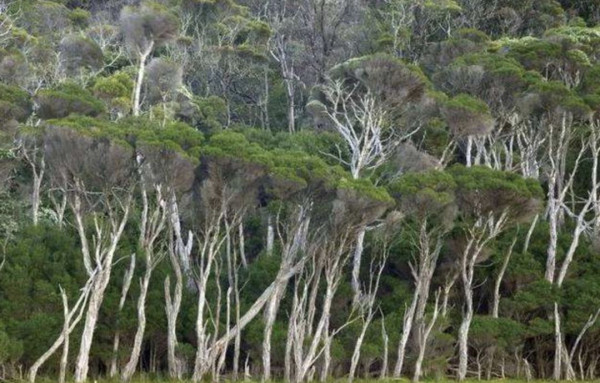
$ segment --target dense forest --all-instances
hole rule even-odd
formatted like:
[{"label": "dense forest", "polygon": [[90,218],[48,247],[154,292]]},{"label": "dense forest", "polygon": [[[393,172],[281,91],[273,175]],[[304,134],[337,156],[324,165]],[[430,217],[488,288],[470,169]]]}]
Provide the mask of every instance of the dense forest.
[{"label": "dense forest", "polygon": [[600,0],[0,0],[0,380],[133,380],[140,376],[198,381],[219,379],[299,382],[365,378],[548,379],[596,379],[600,365]]}]

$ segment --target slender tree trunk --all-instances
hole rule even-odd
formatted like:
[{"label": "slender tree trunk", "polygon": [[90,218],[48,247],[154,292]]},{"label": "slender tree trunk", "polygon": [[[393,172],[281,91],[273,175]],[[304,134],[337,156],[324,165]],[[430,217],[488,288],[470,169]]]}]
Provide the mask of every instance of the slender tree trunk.
[{"label": "slender tree trunk", "polygon": [[296,120],[295,111],[295,98],[293,80],[285,80],[287,95],[288,104],[287,107],[288,129],[289,133],[294,133],[296,129],[295,126],[295,118]]},{"label": "slender tree trunk", "polygon": [[[130,261],[130,267],[126,272],[123,279],[123,284],[121,292],[121,296],[118,309],[118,316],[122,312],[131,283],[135,267],[135,254],[132,254]],[[118,324],[117,325],[113,341],[113,354],[110,365],[109,376],[112,377],[116,376],[118,373],[118,353],[120,341],[120,330]]]},{"label": "slender tree trunk", "polygon": [[401,377],[407,344],[411,333],[414,316],[418,300],[418,286],[413,294],[413,298],[410,305],[406,310],[404,315],[402,333],[399,343],[398,348],[396,364],[395,365],[393,377],[397,379]]},{"label": "slender tree trunk", "polygon": [[43,156],[40,162],[39,171],[36,171],[34,165],[32,165],[33,173],[34,174],[32,196],[32,216],[33,224],[37,225],[39,221],[39,213],[41,202],[41,191],[42,183],[45,171],[45,160]]},{"label": "slender tree trunk", "polygon": [[274,228],[271,215],[269,215],[267,221],[267,231],[266,248],[266,252],[267,256],[269,256],[273,255],[275,237]]},{"label": "slender tree trunk", "polygon": [[491,312],[493,318],[498,318],[499,316],[500,293],[500,289],[502,281],[510,260],[514,247],[517,239],[516,235],[504,258],[503,263],[497,276],[495,280],[494,287],[493,299],[492,308],[492,314]]},{"label": "slender tree trunk", "polygon": [[366,231],[366,227],[362,227],[358,232],[355,245],[355,249],[353,253],[352,272],[352,278],[351,283],[354,294],[353,299],[353,303],[357,305],[360,300],[361,295],[360,274],[361,262],[362,254],[364,250],[364,242]]},{"label": "slender tree trunk", "polygon": [[355,374],[360,360],[361,348],[367,331],[373,317],[372,312],[368,312],[358,337],[356,341],[353,353],[351,359],[351,363],[348,377],[348,381],[351,382],[354,380]]},{"label": "slender tree trunk", "polygon": [[[61,295],[65,314],[65,323],[60,335],[46,352],[36,360],[29,370],[28,378],[30,383],[35,382],[38,370],[58,349],[63,343],[67,343],[67,344],[63,349],[63,357],[61,361],[61,377],[62,373],[65,356],[68,355],[68,337],[83,317],[84,310],[89,296],[91,286],[95,277],[94,273],[88,280],[79,297],[73,307],[69,310],[66,294],[61,287]],[[64,373],[66,376],[66,366],[65,364]]]},{"label": "slender tree trunk", "polygon": [[458,335],[459,351],[459,357],[458,380],[462,381],[466,378],[468,363],[468,338],[470,326],[473,318],[473,307],[471,286],[465,286],[465,306],[463,316]]},{"label": "slender tree trunk", "polygon": [[319,381],[323,383],[327,381],[329,377],[330,373],[331,363],[332,359],[331,354],[331,348],[333,336],[328,329],[329,325],[328,323],[325,328],[326,328],[323,338],[324,338],[323,345],[322,356],[323,362]]},{"label": "slender tree trunk", "polygon": [[415,364],[414,372],[412,380],[414,382],[418,382],[422,375],[422,367],[425,355],[428,340],[431,332],[436,323],[438,317],[439,311],[439,306],[440,290],[436,294],[433,315],[427,327],[423,329],[420,338],[422,339],[418,346],[418,353],[417,358]]},{"label": "slender tree trunk", "polygon": [[472,165],[472,152],[473,142],[473,138],[472,136],[468,136],[467,139],[467,147],[465,157],[466,155],[466,165],[467,167],[471,167]]},{"label": "slender tree trunk", "polygon": [[[81,337],[80,348],[75,367],[75,382],[80,383],[87,380],[89,365],[89,357],[99,313],[104,297],[104,293],[109,283],[113,264],[113,259],[126,224],[128,220],[132,196],[130,193],[126,201],[123,206],[123,214],[118,222],[111,222],[112,229],[110,234],[111,242],[105,250],[101,248],[102,244],[98,242],[96,245],[97,249],[96,253],[104,253],[103,259],[96,259],[98,269],[99,269],[97,277],[94,281],[90,295],[84,326]],[[89,260],[89,250],[87,247],[87,238],[79,211],[75,211],[76,216],[79,216],[78,225],[84,258]],[[97,229],[100,225],[96,223]]]},{"label": "slender tree trunk", "polygon": [[141,351],[141,348],[146,326],[146,314],[145,309],[147,293],[152,272],[152,266],[147,266],[146,271],[140,283],[140,294],[138,300],[137,310],[138,312],[138,325],[134,339],[133,346],[129,360],[123,369],[121,376],[122,381],[128,381],[132,378],[138,364]]},{"label": "slender tree trunk", "polygon": [[75,382],[80,383],[86,381],[89,368],[89,357],[100,309],[102,303],[104,298],[104,294],[110,278],[110,269],[100,271],[99,280],[94,285],[89,302],[83,330],[81,337],[80,347],[75,370]]},{"label": "slender tree trunk", "polygon": [[134,89],[133,104],[132,111],[133,109],[133,116],[137,117],[140,113],[141,94],[141,90],[144,79],[145,73],[146,62],[154,47],[154,41],[151,41],[149,45],[145,51],[139,53],[139,63],[137,77]]},{"label": "slender tree trunk", "polygon": [[536,214],[531,224],[526,237],[523,248],[522,253],[527,253],[529,248],[530,241],[536,226],[539,219],[539,214]]},{"label": "slender tree trunk", "polygon": [[380,379],[384,379],[387,378],[388,371],[389,355],[389,337],[386,330],[385,325],[385,319],[382,315],[381,322],[382,320],[382,329],[383,351],[382,364],[381,366]]},{"label": "slender tree trunk", "polygon": [[563,345],[561,327],[560,319],[560,315],[558,309],[558,305],[555,301],[554,306],[554,313],[555,335],[555,348],[554,359],[553,380],[557,381],[561,380],[562,354],[562,349]]},{"label": "slender tree trunk", "polygon": [[273,328],[275,322],[280,301],[285,290],[285,286],[280,286],[273,294],[265,309],[265,326],[263,334],[262,354],[263,370],[263,376],[262,381],[267,381],[271,380],[271,340]]}]

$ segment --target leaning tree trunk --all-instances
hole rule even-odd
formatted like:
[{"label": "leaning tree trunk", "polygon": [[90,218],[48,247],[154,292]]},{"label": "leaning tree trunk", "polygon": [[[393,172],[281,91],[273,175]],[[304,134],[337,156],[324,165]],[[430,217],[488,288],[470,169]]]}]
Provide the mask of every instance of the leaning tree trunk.
[{"label": "leaning tree trunk", "polygon": [[152,272],[152,268],[148,267],[143,278],[140,282],[140,295],[139,295],[137,308],[138,314],[138,327],[135,334],[133,346],[129,360],[123,369],[121,376],[123,381],[128,381],[132,378],[138,364],[141,351],[141,348],[146,326],[146,316],[145,309],[147,293]]},{"label": "leaning tree trunk", "polygon": [[[123,279],[123,284],[121,292],[121,297],[119,302],[118,311],[118,315],[122,312],[131,283],[133,278],[133,274],[135,269],[135,254],[131,254],[130,267],[126,272]],[[120,342],[120,330],[118,325],[114,335],[113,344],[113,354],[110,365],[109,376],[112,377],[116,376],[118,373],[118,353]]]},{"label": "leaning tree trunk", "polygon": [[410,305],[406,310],[403,321],[403,326],[401,338],[399,342],[396,362],[393,375],[394,378],[400,378],[402,372],[405,356],[406,348],[412,328],[415,313],[418,299],[418,286],[414,293],[413,298]]},{"label": "leaning tree trunk", "polygon": [[89,357],[100,309],[104,298],[104,294],[110,278],[110,268],[102,270],[99,274],[99,280],[93,286],[81,338],[79,353],[77,359],[75,369],[75,381],[79,383],[86,381],[89,368]]},{"label": "leaning tree trunk", "polygon": [[285,291],[285,286],[280,285],[274,293],[266,307],[265,318],[265,326],[263,334],[262,354],[263,370],[263,381],[267,381],[271,380],[271,342],[273,327],[274,326],[280,301]]},{"label": "leaning tree trunk", "polygon": [[65,322],[60,335],[48,350],[36,360],[29,370],[29,380],[31,383],[35,382],[38,370],[58,349],[64,343],[63,356],[61,360],[61,370],[60,379],[63,379],[66,374],[66,367],[65,358],[68,354],[68,338],[70,334],[83,317],[84,308],[85,308],[95,274],[93,274],[88,281],[75,304],[69,311],[68,306],[68,302],[65,291],[61,288],[61,293],[65,317]]},{"label": "leaning tree trunk", "polygon": [[[76,363],[75,370],[75,381],[78,383],[84,382],[87,378],[89,367],[89,357],[100,309],[104,298],[104,294],[110,280],[114,255],[128,219],[131,200],[132,196],[128,195],[128,200],[124,205],[124,211],[119,223],[114,222],[110,224],[113,228],[110,234],[111,242],[107,249],[102,249],[102,244],[98,241],[96,244],[96,253],[104,253],[104,258],[96,261],[99,269],[97,277],[92,286],[83,330],[82,332],[79,352]],[[78,220],[78,229],[80,233],[84,255],[84,260],[88,259],[88,265],[90,258],[87,237],[83,228],[81,216]]]}]

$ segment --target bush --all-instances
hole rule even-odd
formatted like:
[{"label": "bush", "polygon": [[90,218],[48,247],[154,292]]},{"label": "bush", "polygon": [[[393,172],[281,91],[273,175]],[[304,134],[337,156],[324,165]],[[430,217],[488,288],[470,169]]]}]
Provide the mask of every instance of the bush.
[{"label": "bush", "polygon": [[105,111],[104,104],[93,96],[88,90],[84,89],[73,83],[64,83],[54,89],[48,89],[39,91],[36,96],[36,101],[38,105],[38,116],[43,119],[62,118],[72,114],[77,114],[89,116],[97,116]]}]

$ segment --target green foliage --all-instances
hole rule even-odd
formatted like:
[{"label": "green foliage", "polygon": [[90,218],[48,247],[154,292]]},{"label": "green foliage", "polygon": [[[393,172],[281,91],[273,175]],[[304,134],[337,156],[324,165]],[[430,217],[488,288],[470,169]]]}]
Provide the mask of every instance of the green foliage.
[{"label": "green foliage", "polygon": [[205,133],[213,133],[223,129],[227,122],[227,106],[225,100],[216,96],[210,96],[205,98],[197,97],[191,100],[186,100],[180,103],[177,113],[177,117],[196,127],[201,131]]},{"label": "green foliage", "polygon": [[[58,286],[64,287],[72,304],[87,277],[73,224],[73,185],[66,185],[67,201],[63,225],[57,223],[64,183],[79,177],[92,192],[83,201],[102,200],[107,183],[116,196],[131,186],[135,196],[98,319],[90,363],[90,375],[101,380],[111,361],[115,331],[121,334],[120,367],[127,361],[137,325],[137,304],[144,267],[138,245],[142,215],[139,171],[145,173],[151,203],[159,193],[151,187],[160,183],[163,200],[172,189],[177,197],[182,232],[193,234],[192,268],[184,273],[183,299],[177,326],[177,357],[189,371],[195,360],[198,295],[194,285],[203,248],[213,234],[219,243],[206,290],[207,337],[220,335],[242,315],[270,287],[281,265],[288,241],[305,268],[283,290],[272,337],[273,379],[281,379],[294,293],[303,294],[303,282],[313,283],[315,300],[307,303],[319,320],[327,281],[337,287],[327,332],[331,336],[332,378],[345,376],[363,322],[353,302],[349,276],[359,228],[367,227],[359,280],[367,287],[376,261],[389,251],[375,300],[375,316],[365,335],[357,375],[372,375],[382,366],[382,324],[386,325],[392,361],[416,285],[413,274],[419,259],[419,228],[430,230],[430,251],[440,235],[441,249],[425,309],[426,320],[431,318],[435,292],[448,286],[460,265],[455,256],[465,248],[464,228],[475,228],[488,215],[508,214],[507,230],[484,246],[473,280],[475,309],[469,340],[469,370],[493,353],[492,374],[513,374],[526,358],[536,378],[549,375],[554,347],[553,306],[558,303],[566,347],[570,348],[589,317],[600,305],[600,240],[592,226],[582,235],[562,288],[544,280],[550,232],[543,204],[550,163],[548,128],[574,118],[565,174],[569,174],[576,151],[591,136],[589,126],[600,111],[600,2],[596,0],[477,1],[431,0],[270,2],[223,0],[128,1],[56,0],[11,1],[0,17],[0,234],[0,287],[0,379],[16,379],[56,338],[64,321]],[[334,109],[323,90],[337,80],[355,113],[344,123],[359,128],[361,107],[380,108],[383,137],[374,140],[373,151],[390,144],[385,163],[356,180],[338,164],[352,160],[350,149],[322,112]],[[173,241],[170,215],[155,252],[165,258],[154,270],[146,304],[147,323],[139,366],[143,374],[157,366],[157,379],[166,374],[164,280],[174,276],[168,253]],[[453,368],[463,298],[460,274],[448,294],[448,312],[439,316],[428,341],[424,367],[427,378],[443,379]],[[259,371],[264,327],[261,311],[240,334],[240,361]],[[34,141],[46,156],[38,227],[30,227],[34,171],[23,150]],[[590,191],[590,149],[586,151],[565,205],[576,214]],[[138,61],[143,51],[149,52],[142,89],[148,113],[140,118],[129,117]],[[572,243],[573,217],[566,209],[559,226],[556,261],[559,266]],[[595,323],[582,338],[582,369],[592,369],[600,325]],[[513,252],[500,285],[500,319],[488,315],[495,280],[514,239]],[[118,310],[127,258],[133,252],[139,260],[123,310]],[[311,219],[307,238],[293,238],[294,214],[301,205]],[[84,217],[89,228],[119,212],[119,199],[110,211],[85,205],[98,215]],[[476,162],[507,170],[462,166],[467,136]],[[286,133],[289,103],[293,95],[296,133]],[[54,378],[60,355],[59,351],[45,366],[42,373]],[[337,257],[342,261],[339,281],[326,277]],[[536,179],[524,179],[524,160],[540,171]],[[233,343],[225,351],[225,375],[231,371]],[[81,333],[78,326],[71,336],[71,361]],[[274,252],[267,255],[266,237],[274,229]],[[406,362],[412,369],[415,347],[411,337]],[[224,206],[222,224],[209,226],[212,218]],[[532,215],[539,214],[537,225],[529,230]],[[91,245],[108,238],[90,235]],[[169,200],[159,202],[171,214]],[[300,346],[312,341],[313,330]],[[365,94],[373,104],[363,105]],[[584,219],[594,222],[592,211]]]},{"label": "green foliage", "polygon": [[7,264],[0,274],[0,315],[5,326],[5,334],[17,341],[8,348],[8,357],[18,357],[21,352],[24,361],[31,363],[49,347],[60,331],[62,319],[62,305],[59,293],[59,285],[65,289],[72,301],[76,295],[83,280],[81,260],[77,244],[72,235],[55,227],[40,226],[25,229],[17,241],[10,243],[6,249]]},{"label": "green foliage", "polygon": [[397,206],[403,213],[410,217],[418,217],[422,219],[433,217],[437,217],[443,220],[452,220],[453,210],[455,199],[455,190],[457,186],[452,176],[445,172],[434,170],[421,173],[409,173],[402,176],[387,186],[390,195],[396,200]]},{"label": "green foliage", "polygon": [[473,345],[481,350],[490,347],[497,346],[510,352],[518,348],[526,331],[519,322],[506,318],[495,318],[488,316],[474,316],[470,332],[472,339]]},{"label": "green foliage", "polygon": [[447,101],[444,106],[444,115],[449,126],[454,135],[460,136],[477,135],[483,135],[489,133],[493,127],[494,122],[486,103],[466,94],[460,94],[455,97]]},{"label": "green foliage", "polygon": [[133,84],[127,75],[120,73],[118,75],[112,76],[109,78],[99,78],[96,82],[93,88],[94,93],[97,97],[102,98],[109,98],[109,99],[121,97],[126,97],[130,92]]},{"label": "green foliage", "polygon": [[0,121],[6,122],[13,119],[22,122],[26,120],[32,112],[33,106],[32,102],[28,93],[14,86],[11,86],[0,83]]},{"label": "green foliage", "polygon": [[37,92],[35,99],[39,106],[37,113],[40,118],[45,119],[61,118],[66,117],[71,114],[77,114],[89,116],[97,116],[104,112],[105,108],[104,104],[93,96],[91,92],[71,82],[66,82],[53,89],[44,89]]},{"label": "green foliage", "polygon": [[526,219],[538,211],[543,195],[542,188],[536,180],[524,178],[514,173],[499,171],[480,166],[466,167],[459,165],[455,165],[448,170],[457,186],[457,200],[461,213],[474,218],[491,213],[498,214],[506,210],[510,216],[517,220]]},{"label": "green foliage", "polygon": [[84,28],[88,26],[91,15],[89,11],[80,8],[76,8],[71,11],[68,16],[72,24],[80,28]]},{"label": "green foliage", "polygon": [[486,103],[482,101],[472,97],[466,94],[460,94],[455,97],[451,99],[446,103],[446,107],[453,109],[459,109],[463,110],[468,113],[477,114],[485,114],[489,113],[489,109]]},{"label": "green foliage", "polygon": [[164,126],[156,121],[140,118],[129,118],[113,122],[106,121],[90,117],[72,115],[63,119],[56,119],[47,121],[48,125],[70,128],[85,135],[98,138],[107,138],[133,145],[148,145],[160,147],[185,154],[193,159],[198,157],[204,138],[201,133],[184,123],[178,122],[171,122]]}]

